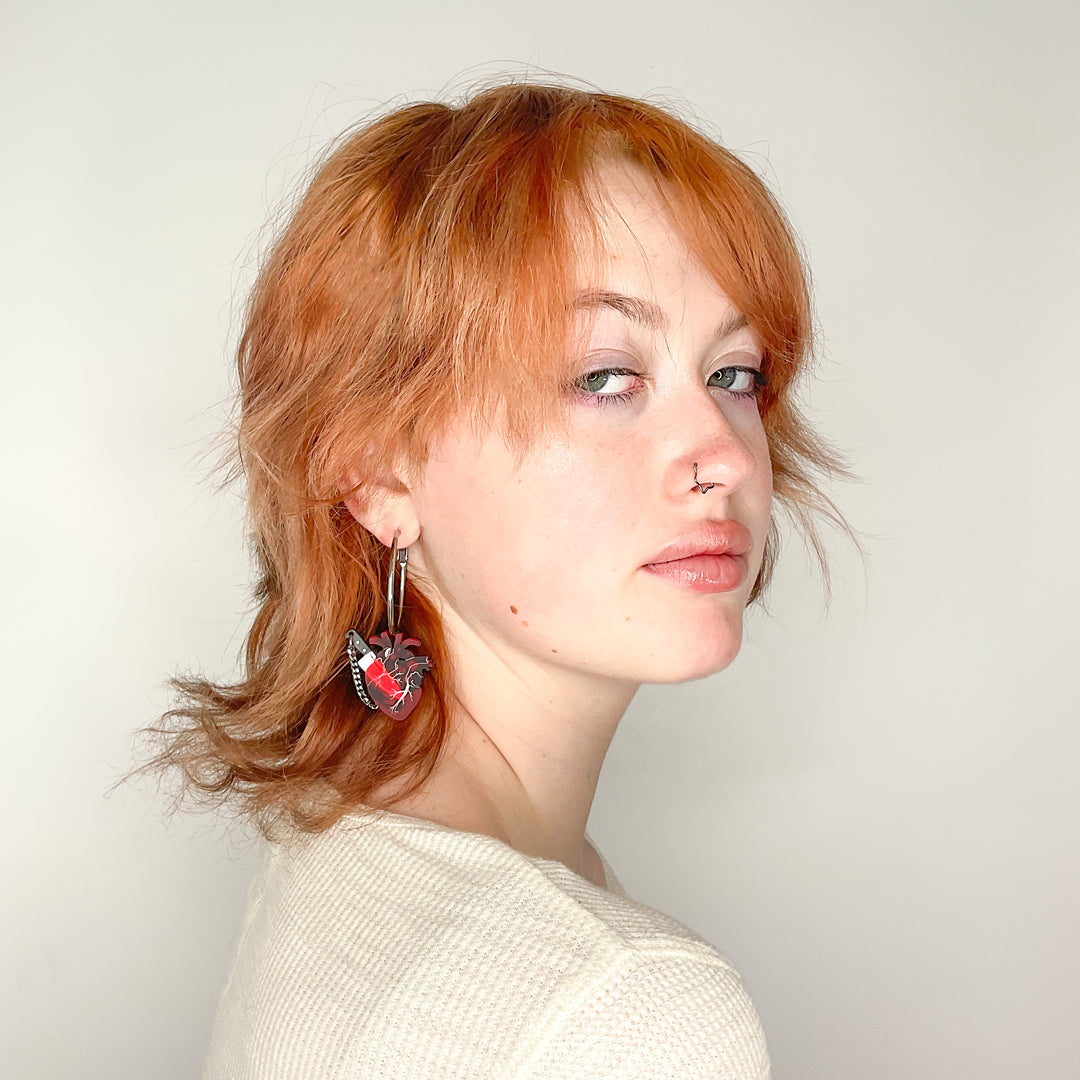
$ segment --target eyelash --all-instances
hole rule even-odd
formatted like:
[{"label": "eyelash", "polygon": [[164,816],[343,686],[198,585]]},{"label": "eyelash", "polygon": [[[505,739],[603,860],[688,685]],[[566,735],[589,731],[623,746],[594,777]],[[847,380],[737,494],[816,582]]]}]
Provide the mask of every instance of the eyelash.
[{"label": "eyelash", "polygon": [[[579,379],[575,385],[583,397],[591,406],[594,402],[598,407],[628,403],[640,391],[634,390],[621,392],[616,394],[601,394],[588,391],[583,384],[586,379],[600,375],[631,376],[641,378],[636,371],[623,368],[605,368],[588,372]],[[740,391],[733,391],[723,387],[719,388],[732,397],[739,399],[758,398],[762,389],[768,385],[768,380],[762,371],[751,367],[735,365],[718,369],[712,375],[733,371],[747,372],[753,375],[753,386],[750,390]]]}]

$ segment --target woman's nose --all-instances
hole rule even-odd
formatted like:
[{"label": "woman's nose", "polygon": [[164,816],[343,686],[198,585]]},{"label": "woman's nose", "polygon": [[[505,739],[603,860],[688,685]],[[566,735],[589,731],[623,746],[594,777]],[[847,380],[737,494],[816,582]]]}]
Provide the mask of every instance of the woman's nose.
[{"label": "woman's nose", "polygon": [[755,405],[738,402],[722,403],[706,387],[680,395],[670,403],[671,447],[665,487],[672,496],[678,498],[686,494],[711,491],[715,495],[728,495],[745,486],[767,463],[767,442]]}]

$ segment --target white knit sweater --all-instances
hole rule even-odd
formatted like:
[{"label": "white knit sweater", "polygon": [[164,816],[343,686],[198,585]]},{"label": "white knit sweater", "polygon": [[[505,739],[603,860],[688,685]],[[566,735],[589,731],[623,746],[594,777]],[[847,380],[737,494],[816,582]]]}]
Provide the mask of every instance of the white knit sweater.
[{"label": "white knit sweater", "polygon": [[770,1064],[758,1016],[733,965],[706,941],[672,917],[629,899],[601,854],[609,888],[599,888],[561,863],[524,855],[498,839],[383,810],[349,817],[323,833],[268,847],[254,881],[228,980],[220,999],[204,1080],[618,1080],[767,1080]]}]

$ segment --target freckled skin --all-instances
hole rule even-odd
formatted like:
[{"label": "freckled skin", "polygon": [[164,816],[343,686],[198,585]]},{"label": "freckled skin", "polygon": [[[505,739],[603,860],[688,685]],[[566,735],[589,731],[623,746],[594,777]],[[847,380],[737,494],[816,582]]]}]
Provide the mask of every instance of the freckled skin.
[{"label": "freckled skin", "polygon": [[[759,569],[771,513],[772,479],[766,438],[754,399],[736,400],[708,380],[725,365],[760,364],[760,345],[749,328],[716,343],[716,327],[733,311],[730,302],[675,236],[657,199],[632,167],[607,166],[604,175],[617,212],[606,224],[607,255],[600,266],[579,269],[579,286],[641,297],[661,307],[670,322],[667,332],[644,328],[614,310],[601,310],[583,324],[581,348],[571,357],[575,376],[620,365],[643,374],[640,390],[628,402],[599,406],[585,395],[575,398],[568,430],[539,437],[519,465],[495,428],[478,437],[463,420],[437,444],[413,493],[421,531],[410,551],[410,571],[477,640],[517,670],[567,670],[630,683],[684,681],[726,668],[740,649],[744,605]],[[746,581],[730,593],[691,592],[645,571],[642,566],[664,546],[703,521],[739,520],[754,536]],[[702,478],[716,486],[704,496],[693,485],[693,462]],[[530,621],[514,618],[520,609],[530,608]],[[504,597],[511,592],[519,599],[508,611]]]}]

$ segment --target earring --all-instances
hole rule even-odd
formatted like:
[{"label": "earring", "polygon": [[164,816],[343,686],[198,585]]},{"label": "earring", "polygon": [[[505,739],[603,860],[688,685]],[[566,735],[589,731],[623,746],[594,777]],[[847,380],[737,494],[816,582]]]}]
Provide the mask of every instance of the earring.
[{"label": "earring", "polygon": [[398,548],[396,533],[391,552],[386,601],[387,613],[387,630],[365,641],[356,630],[350,629],[347,634],[346,645],[354,685],[358,695],[368,708],[381,711],[395,719],[405,720],[419,701],[424,677],[431,667],[430,658],[415,652],[422,645],[418,639],[406,637],[397,630],[397,617],[404,605],[408,548]]},{"label": "earring", "polygon": [[696,461],[693,465],[694,475],[694,483],[697,487],[700,493],[706,493],[715,486],[715,482],[711,482],[703,483],[698,480],[697,473],[697,465]]}]

